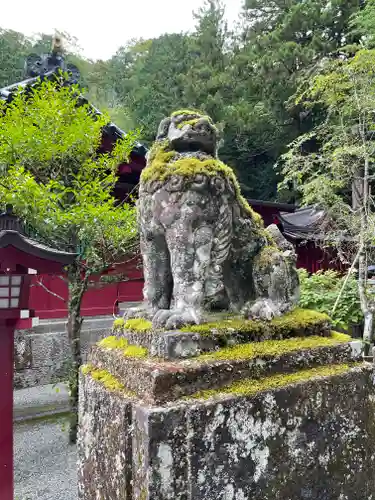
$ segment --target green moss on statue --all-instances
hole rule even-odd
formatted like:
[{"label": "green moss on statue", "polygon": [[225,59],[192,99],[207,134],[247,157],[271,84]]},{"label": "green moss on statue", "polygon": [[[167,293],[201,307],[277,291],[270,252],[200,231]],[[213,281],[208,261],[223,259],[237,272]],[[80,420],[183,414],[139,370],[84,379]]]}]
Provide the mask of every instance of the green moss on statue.
[{"label": "green moss on statue", "polygon": [[128,331],[140,333],[144,333],[148,332],[152,330],[152,323],[146,319],[140,318],[132,319],[126,321],[122,319],[118,319],[114,321],[112,330],[117,333],[123,333],[124,331]]},{"label": "green moss on statue", "polygon": [[233,170],[228,166],[219,160],[214,158],[203,160],[195,158],[184,158],[171,162],[177,153],[168,149],[168,141],[164,141],[156,144],[151,149],[148,162],[148,166],[142,171],[141,178],[142,182],[164,181],[173,176],[191,177],[200,174],[212,177],[219,175],[223,176],[231,182],[234,188],[237,201],[245,211],[252,219],[257,227],[264,228],[263,220],[261,216],[253,210],[245,199],[241,194],[241,190],[236,176]]},{"label": "green moss on statue", "polygon": [[256,262],[259,266],[259,270],[262,272],[267,272],[274,261],[273,257],[275,253],[279,251],[277,247],[273,244],[264,247],[259,254],[255,257]]},{"label": "green moss on statue", "polygon": [[[189,125],[193,126],[197,124],[199,122],[200,118],[192,118],[194,119],[185,120],[181,122],[177,125],[177,128],[181,129],[185,126]],[[205,118],[207,118],[206,116]]]},{"label": "green moss on statue", "polygon": [[261,357],[277,357],[288,353],[310,349],[333,346],[348,343],[351,339],[350,335],[340,334],[336,332],[331,332],[331,337],[324,337],[316,336],[291,338],[283,340],[269,340],[261,342],[253,342],[245,344],[241,344],[231,347],[220,349],[214,352],[201,355],[196,359],[202,361],[235,360],[249,360]]},{"label": "green moss on statue", "polygon": [[202,334],[211,334],[212,332],[227,333],[231,333],[235,332],[247,334],[257,334],[259,335],[266,334],[272,331],[275,336],[283,337],[284,336],[289,337],[291,331],[295,332],[307,330],[312,327],[319,326],[323,327],[330,323],[330,319],[328,315],[314,311],[306,310],[298,308],[280,317],[275,318],[269,322],[256,320],[245,320],[241,318],[236,318],[190,326],[182,329],[182,331],[190,332],[194,332]]},{"label": "green moss on statue", "polygon": [[172,113],[171,116],[174,117],[186,115],[187,116],[193,116],[195,115],[202,116],[204,115],[201,111],[189,109],[181,109]]},{"label": "green moss on statue", "polygon": [[343,374],[355,366],[359,366],[361,363],[354,363],[352,364],[341,364],[324,366],[303,370],[297,372],[285,374],[276,374],[260,379],[247,379],[236,382],[226,387],[216,389],[199,391],[191,396],[185,397],[183,399],[209,399],[216,396],[231,395],[241,395],[245,396],[252,395],[265,391],[285,387],[297,383],[312,380],[317,378]]}]

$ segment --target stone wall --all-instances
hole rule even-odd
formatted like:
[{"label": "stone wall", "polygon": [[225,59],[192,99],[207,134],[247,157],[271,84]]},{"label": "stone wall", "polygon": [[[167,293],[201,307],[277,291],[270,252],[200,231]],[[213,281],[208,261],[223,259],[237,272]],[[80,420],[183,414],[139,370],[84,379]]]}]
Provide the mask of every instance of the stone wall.
[{"label": "stone wall", "polygon": [[[44,323],[30,330],[21,330],[16,332],[15,339],[14,364],[14,388],[17,389],[53,383],[67,379],[69,367],[69,345],[64,322]],[[90,346],[102,338],[110,334],[113,318],[100,318],[95,320],[90,319],[84,320],[82,335],[82,350],[83,362],[85,362]]]}]

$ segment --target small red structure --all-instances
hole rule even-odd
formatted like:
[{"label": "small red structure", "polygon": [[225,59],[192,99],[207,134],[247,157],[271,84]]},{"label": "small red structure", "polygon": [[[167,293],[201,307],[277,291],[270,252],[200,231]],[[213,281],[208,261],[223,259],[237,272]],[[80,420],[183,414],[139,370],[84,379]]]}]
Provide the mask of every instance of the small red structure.
[{"label": "small red structure", "polygon": [[16,328],[24,328],[31,327],[33,313],[29,308],[29,292],[31,275],[37,272],[61,274],[64,267],[74,261],[75,255],[50,248],[40,244],[28,238],[21,234],[21,226],[8,205],[6,214],[0,215],[0,384],[1,388],[0,411],[0,500],[13,500],[13,380],[14,332]]}]

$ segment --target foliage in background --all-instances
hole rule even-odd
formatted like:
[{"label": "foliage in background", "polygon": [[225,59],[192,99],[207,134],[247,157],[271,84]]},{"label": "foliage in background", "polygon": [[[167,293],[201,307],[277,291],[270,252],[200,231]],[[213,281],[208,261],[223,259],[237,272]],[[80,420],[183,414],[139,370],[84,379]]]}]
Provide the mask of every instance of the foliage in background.
[{"label": "foliage in background", "polygon": [[335,327],[346,329],[352,324],[360,324],[363,320],[363,315],[361,309],[358,291],[358,283],[354,276],[350,277],[347,282],[333,317],[332,312],[337,299],[343,286],[346,276],[332,270],[324,271],[320,271],[311,275],[304,269],[300,269],[299,272],[301,294],[300,298],[299,307],[314,310],[327,314],[332,317],[332,321]]},{"label": "foliage in background", "polygon": [[[287,145],[302,133],[309,131],[320,118],[319,114],[304,113],[300,106],[290,105],[290,99],[302,81],[309,77],[311,70],[324,56],[336,57],[336,52],[346,44],[358,43],[370,28],[371,20],[369,13],[365,14],[366,22],[358,21],[354,29],[351,23],[352,16],[361,10],[362,0],[304,0],[246,0],[234,31],[227,29],[222,0],[202,0],[202,6],[196,14],[196,28],[190,33],[165,34],[153,39],[140,39],[128,41],[109,61],[90,61],[78,56],[75,39],[70,36],[68,56],[80,69],[84,86],[88,88],[87,96],[94,105],[107,112],[123,130],[137,126],[143,129],[141,140],[148,144],[153,141],[159,121],[179,107],[197,108],[211,115],[223,131],[223,140],[220,152],[221,158],[236,170],[244,192],[248,197],[269,200],[279,197],[286,201],[293,201],[293,190],[287,189],[277,195],[277,183],[280,178],[273,166]],[[41,35],[35,40],[30,40],[18,33],[3,30],[0,34],[0,85],[17,81],[21,76],[25,54],[32,51],[48,50],[49,35]]]},{"label": "foliage in background", "polygon": [[123,261],[137,249],[136,215],[134,207],[126,203],[118,204],[113,196],[113,191],[118,165],[128,158],[136,139],[136,133],[130,133],[122,140],[118,142],[110,154],[97,155],[97,149],[101,142],[102,128],[110,120],[107,115],[93,116],[88,106],[78,105],[79,89],[75,87],[63,87],[63,76],[60,82],[43,82],[30,93],[20,92],[8,106],[0,100],[0,199],[3,206],[10,203],[25,223],[33,227],[34,235],[37,239],[57,248],[77,253],[77,260],[67,268],[66,273],[69,289],[68,318],[68,334],[71,346],[74,377],[70,379],[70,387],[73,419],[70,437],[73,442],[76,434],[76,421],[78,394],[78,369],[81,363],[80,348],[80,333],[82,324],[81,303],[92,276],[103,272],[115,263]]},{"label": "foliage in background", "polygon": [[283,157],[284,162],[282,171],[284,179],[281,188],[292,182],[300,194],[302,203],[306,205],[316,204],[325,211],[326,217],[318,236],[321,244],[336,248],[354,268],[358,263],[358,287],[364,319],[364,338],[368,344],[372,337],[375,306],[374,297],[367,295],[367,263],[370,251],[375,245],[375,201],[372,194],[375,172],[375,124],[374,120],[375,100],[375,86],[374,49],[361,49],[354,54],[343,54],[342,58],[323,61],[318,72],[309,80],[307,88],[303,88],[295,96],[296,102],[311,110],[320,109],[324,119],[309,132],[301,135],[289,145],[289,150]]}]

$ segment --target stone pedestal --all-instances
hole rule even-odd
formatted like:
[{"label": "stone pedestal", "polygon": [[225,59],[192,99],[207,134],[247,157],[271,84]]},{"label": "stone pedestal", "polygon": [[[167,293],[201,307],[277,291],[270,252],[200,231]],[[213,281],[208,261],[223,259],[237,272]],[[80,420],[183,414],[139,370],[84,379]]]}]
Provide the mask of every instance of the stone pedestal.
[{"label": "stone pedestal", "polygon": [[[128,346],[124,337],[106,339],[93,348],[89,356],[89,364],[82,369],[80,391],[79,469],[79,498],[85,500],[283,500],[347,500],[370,499],[375,491],[375,477],[373,471],[375,432],[374,401],[375,395],[372,365],[362,362],[361,342],[353,342],[341,335],[311,336],[264,342],[244,343],[201,354],[194,349],[195,357],[184,359],[174,356],[166,348],[164,358],[150,356],[143,345],[152,342],[162,345],[166,332],[150,332],[136,345]],[[168,332],[168,339],[179,336],[183,345],[191,344],[191,337],[184,332]]]}]

